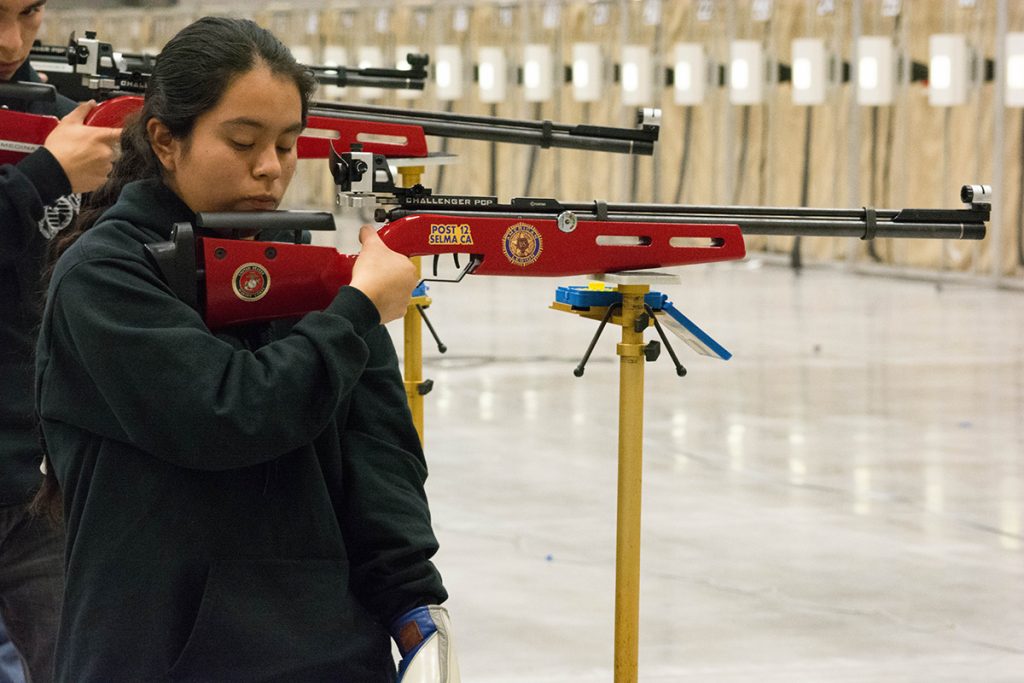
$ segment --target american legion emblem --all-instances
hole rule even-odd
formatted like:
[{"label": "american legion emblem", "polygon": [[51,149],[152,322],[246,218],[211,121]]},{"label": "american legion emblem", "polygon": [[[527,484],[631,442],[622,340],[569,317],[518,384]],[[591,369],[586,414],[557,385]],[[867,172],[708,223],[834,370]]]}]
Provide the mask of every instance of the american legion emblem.
[{"label": "american legion emblem", "polygon": [[502,248],[505,255],[511,263],[524,267],[533,264],[540,256],[543,248],[541,235],[535,227],[529,224],[520,222],[510,226],[504,234]]}]

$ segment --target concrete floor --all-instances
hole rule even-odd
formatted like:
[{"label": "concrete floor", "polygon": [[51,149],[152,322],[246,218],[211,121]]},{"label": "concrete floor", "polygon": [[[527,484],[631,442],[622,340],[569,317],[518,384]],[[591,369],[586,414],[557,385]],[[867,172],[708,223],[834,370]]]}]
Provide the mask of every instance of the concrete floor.
[{"label": "concrete floor", "polygon": [[[639,672],[641,681],[1024,681],[1024,300],[1021,293],[857,276],[823,268],[802,273],[753,261],[678,269],[682,283],[655,287],[735,355],[724,363],[675,346],[690,375],[678,379],[666,357],[646,367],[644,494]],[[426,402],[426,438],[431,504],[442,548],[436,559],[447,581],[464,680],[475,683],[612,681],[618,391],[617,328],[607,329],[583,378],[571,374],[598,323],[548,309],[556,286],[585,281],[478,278],[456,285],[433,285],[430,317],[450,350],[443,356],[427,344],[424,373],[436,383]]]}]

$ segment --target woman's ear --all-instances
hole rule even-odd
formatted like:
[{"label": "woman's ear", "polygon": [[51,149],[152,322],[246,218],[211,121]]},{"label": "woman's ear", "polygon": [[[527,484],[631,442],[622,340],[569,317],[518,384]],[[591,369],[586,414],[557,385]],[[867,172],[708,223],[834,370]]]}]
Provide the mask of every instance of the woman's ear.
[{"label": "woman's ear", "polygon": [[180,148],[180,142],[172,136],[168,127],[161,121],[152,117],[146,124],[147,137],[153,150],[165,171],[174,172]]}]

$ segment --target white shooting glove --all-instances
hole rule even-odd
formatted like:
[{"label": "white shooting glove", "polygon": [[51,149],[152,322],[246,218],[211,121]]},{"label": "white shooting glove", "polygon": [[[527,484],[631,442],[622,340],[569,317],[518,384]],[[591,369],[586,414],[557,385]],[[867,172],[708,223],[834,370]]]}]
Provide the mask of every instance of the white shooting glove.
[{"label": "white shooting glove", "polygon": [[446,609],[436,604],[413,609],[395,620],[390,627],[390,633],[398,645],[402,658],[399,668],[399,683],[460,683],[460,675],[452,637],[450,619]]}]

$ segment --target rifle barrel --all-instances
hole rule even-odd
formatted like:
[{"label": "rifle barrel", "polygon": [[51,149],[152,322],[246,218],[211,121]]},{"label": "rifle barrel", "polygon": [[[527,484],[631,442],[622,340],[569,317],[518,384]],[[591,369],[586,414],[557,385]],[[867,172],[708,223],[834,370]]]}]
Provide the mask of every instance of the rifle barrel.
[{"label": "rifle barrel", "polygon": [[412,90],[424,90],[427,73],[423,68],[404,69],[375,67],[357,68],[342,66],[328,66],[314,65],[306,67],[316,76],[321,85],[332,85],[342,87],[365,87]]},{"label": "rifle barrel", "polygon": [[[818,237],[848,237],[865,238],[869,232],[867,222],[862,220],[813,220],[797,218],[739,218],[700,216],[679,216],[678,222],[696,224],[719,225],[724,224],[737,225],[745,235]],[[986,230],[985,224],[966,222],[948,223],[944,222],[926,223],[879,221],[873,233],[875,237],[888,238],[965,239],[979,240],[985,238]],[[647,214],[634,215],[615,215],[613,219],[628,222],[662,222]],[[589,217],[577,215],[585,220]]]},{"label": "rifle barrel", "polygon": [[344,75],[343,83],[344,87],[369,87],[408,90],[423,90],[425,86],[424,80],[411,76],[398,77],[391,75],[372,75],[353,73]]},{"label": "rifle barrel", "polygon": [[337,114],[351,114],[350,118],[364,118],[363,115],[374,115],[385,116],[389,119],[400,118],[413,118],[424,121],[471,123],[512,128],[519,130],[529,129],[559,131],[569,133],[597,131],[608,137],[650,141],[656,141],[658,136],[657,126],[649,126],[639,129],[605,127],[575,124],[565,124],[543,120],[513,119],[499,117],[479,116],[447,112],[385,107],[370,105],[316,101],[312,104],[312,108],[326,115]]},{"label": "rifle barrel", "polygon": [[544,122],[501,119],[490,120],[485,117],[461,117],[449,114],[399,109],[390,109],[341,105],[324,107],[322,102],[317,104],[309,114],[330,118],[351,119],[418,126],[427,135],[508,143],[629,154],[652,155],[657,134],[643,136],[645,131],[584,126],[573,127],[556,124],[545,127]]},{"label": "rifle barrel", "polygon": [[[809,217],[835,219],[863,219],[865,215],[864,208],[823,208],[734,205],[703,205],[640,203],[608,203],[603,206],[610,213],[624,213],[633,214],[648,213],[654,215],[680,215],[691,216],[695,215],[718,216],[764,216]],[[595,209],[595,202],[565,202],[560,205],[566,209],[576,211],[591,211]],[[893,209],[875,209],[876,216],[879,220],[895,218],[901,211]]]}]

